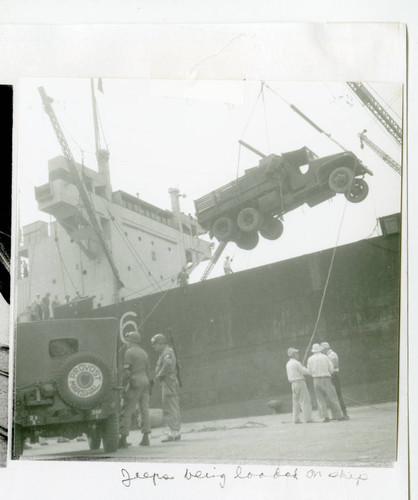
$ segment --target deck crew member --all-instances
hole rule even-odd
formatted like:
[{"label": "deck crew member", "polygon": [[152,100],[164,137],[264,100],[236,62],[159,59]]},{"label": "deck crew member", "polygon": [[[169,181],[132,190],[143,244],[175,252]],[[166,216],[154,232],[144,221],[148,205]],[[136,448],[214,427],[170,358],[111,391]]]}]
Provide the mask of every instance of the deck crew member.
[{"label": "deck crew member", "polygon": [[39,293],[37,293],[35,298],[32,303],[32,309],[33,319],[36,320],[42,320],[43,316],[42,301]]},{"label": "deck crew member", "polygon": [[127,379],[127,386],[123,398],[123,407],[120,425],[120,435],[119,448],[126,448],[131,444],[126,441],[129,432],[131,419],[138,403],[141,416],[141,424],[143,436],[140,446],[149,446],[149,435],[151,431],[149,412],[149,404],[151,381],[151,372],[148,355],[140,346],[141,340],[141,335],[137,332],[132,331],[126,334],[125,338],[127,346],[124,356],[124,378]]},{"label": "deck crew member", "polygon": [[223,264],[224,271],[225,275],[232,274],[233,272],[231,266],[232,258],[231,260],[229,256],[226,256],[226,257]]},{"label": "deck crew member", "polygon": [[331,409],[332,417],[337,420],[344,420],[344,418],[339,404],[335,388],[332,382],[331,376],[334,370],[331,360],[323,353],[320,345],[316,343],[312,347],[312,354],[309,358],[307,364],[307,368],[314,380],[314,386],[320,410],[320,414],[324,417],[324,422],[329,422],[328,411],[328,407]]},{"label": "deck crew member", "polygon": [[287,353],[290,358],[286,365],[286,370],[288,379],[292,386],[293,423],[297,424],[301,423],[300,416],[301,411],[302,409],[303,419],[305,423],[312,422],[312,409],[311,400],[304,376],[306,375],[310,375],[309,371],[303,366],[299,360],[299,350],[292,347],[288,349]]},{"label": "deck crew member", "polygon": [[343,398],[341,388],[341,384],[339,374],[339,359],[337,353],[331,350],[330,346],[328,342],[324,342],[320,344],[324,354],[327,355],[333,364],[334,370],[332,374],[332,381],[334,385],[340,406],[343,413],[345,419],[347,420],[349,419],[346,408]]},{"label": "deck crew member", "polygon": [[181,439],[180,430],[181,424],[180,419],[179,396],[179,381],[177,377],[177,360],[173,348],[169,346],[166,337],[162,334],[158,333],[152,337],[151,342],[156,352],[160,354],[159,358],[157,362],[155,375],[157,380],[162,384],[162,401],[163,413],[166,424],[169,428],[169,435],[161,442],[177,441]]}]

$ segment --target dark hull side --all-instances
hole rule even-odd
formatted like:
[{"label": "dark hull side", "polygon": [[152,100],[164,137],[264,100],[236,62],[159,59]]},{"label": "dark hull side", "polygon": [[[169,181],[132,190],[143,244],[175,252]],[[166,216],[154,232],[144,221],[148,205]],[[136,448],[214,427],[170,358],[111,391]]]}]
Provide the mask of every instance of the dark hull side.
[{"label": "dark hull side", "polygon": [[[76,314],[80,317],[121,317],[130,311],[138,316],[125,316],[125,321],[134,320],[140,325],[145,347],[153,363],[157,360],[150,344],[150,337],[157,332],[165,333],[171,329],[181,365],[182,391],[180,396],[184,420],[222,418],[270,413],[267,402],[272,399],[280,399],[284,411],[291,409],[290,385],[286,379],[287,347],[298,347],[302,361],[314,329],[331,260],[333,249],[323,251],[219,278],[89,311],[60,307],[60,315]],[[400,294],[400,240],[398,234],[361,241],[338,247],[314,342],[328,341],[340,357],[340,377],[347,404],[366,404],[397,400],[398,385],[399,309]],[[151,406],[159,406],[159,390],[154,390]]]}]

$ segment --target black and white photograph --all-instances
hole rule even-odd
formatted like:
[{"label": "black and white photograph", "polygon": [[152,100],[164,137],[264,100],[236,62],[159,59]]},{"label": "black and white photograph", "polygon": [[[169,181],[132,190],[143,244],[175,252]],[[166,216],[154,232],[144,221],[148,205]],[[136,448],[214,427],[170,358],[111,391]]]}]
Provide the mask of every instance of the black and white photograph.
[{"label": "black and white photograph", "polygon": [[90,79],[22,79],[19,98],[19,239],[17,265],[15,399],[13,457],[24,459],[105,458],[236,460],[270,460],[391,464],[396,459],[399,333],[403,85],[370,82],[181,81]]},{"label": "black and white photograph", "polygon": [[411,226],[407,145],[408,135],[407,29],[400,23],[311,23],[241,22],[197,24],[165,24],[147,17],[144,4],[126,24],[79,24],[64,8],[58,24],[2,26],[0,62],[14,93],[13,136],[13,212],[11,241],[10,344],[7,464],[0,479],[11,498],[186,498],[391,498],[407,498],[409,455],[409,351],[411,336],[409,287]]}]

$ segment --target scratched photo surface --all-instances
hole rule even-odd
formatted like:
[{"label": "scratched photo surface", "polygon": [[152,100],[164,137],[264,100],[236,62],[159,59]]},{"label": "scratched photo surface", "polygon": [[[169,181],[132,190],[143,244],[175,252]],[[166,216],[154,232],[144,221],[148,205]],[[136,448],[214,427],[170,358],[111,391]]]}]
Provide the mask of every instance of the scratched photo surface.
[{"label": "scratched photo surface", "polygon": [[[12,458],[23,460],[109,460],[214,462],[389,464],[396,461],[398,393],[403,88],[401,84],[362,82],[207,81],[94,79],[21,79],[19,92],[18,173],[18,241],[16,245],[16,385]],[[120,472],[125,487],[137,480],[170,481],[163,477],[136,477],[134,468]],[[296,477],[297,469],[269,471],[269,475]],[[199,479],[199,471],[189,466],[184,472],[186,479]],[[238,479],[247,477],[251,469],[239,467],[233,472]],[[219,471],[211,473],[220,483],[226,480]],[[346,480],[362,481],[361,473]]]}]

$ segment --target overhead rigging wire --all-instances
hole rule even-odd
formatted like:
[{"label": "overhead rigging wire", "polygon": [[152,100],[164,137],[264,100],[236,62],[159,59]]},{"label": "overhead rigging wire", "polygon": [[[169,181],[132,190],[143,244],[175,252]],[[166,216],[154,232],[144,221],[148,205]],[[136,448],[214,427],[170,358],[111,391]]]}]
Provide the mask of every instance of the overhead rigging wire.
[{"label": "overhead rigging wire", "polygon": [[331,134],[326,132],[321,128],[293,104],[288,101],[277,92],[265,83],[265,87],[270,90],[270,91],[284,102],[296,113],[305,121],[320,133],[325,135],[327,137],[344,151],[348,150],[340,143],[331,136]]},{"label": "overhead rigging wire", "polygon": [[[264,94],[263,93],[264,82],[262,82],[261,85],[259,92],[256,98],[252,108],[248,119],[245,125],[242,133],[240,137],[242,140],[244,136],[255,111],[255,109],[260,97]],[[236,174],[236,178],[240,177],[239,176],[240,160],[241,147],[241,143],[239,142],[237,171]]]},{"label": "overhead rigging wire", "polygon": [[154,289],[156,285],[160,290],[161,288],[157,281],[152,274],[141,257],[136,251],[132,244],[126,237],[123,231],[119,226],[115,218],[110,211],[108,206],[105,208],[109,215],[111,221],[114,226],[118,232],[120,234],[128,249],[133,256],[136,261],[141,269],[148,280],[154,287]]},{"label": "overhead rigging wire", "polygon": [[59,240],[57,231],[57,227],[55,225],[55,235],[54,240],[57,247],[58,252],[60,260],[63,279],[63,284],[65,296],[67,291],[66,289],[65,280],[63,269],[65,270],[72,285],[75,292],[77,289],[72,280],[71,275],[65,265],[64,260],[62,256],[59,244]]},{"label": "overhead rigging wire", "polygon": [[[319,323],[321,316],[326,294],[327,292],[331,274],[333,268],[334,262],[342,227],[345,215],[346,209],[348,205],[348,201],[346,198],[344,205],[343,211],[341,217],[340,223],[338,229],[336,240],[333,250],[329,267],[323,291],[319,308],[317,316],[312,335],[309,341],[303,360],[303,364],[305,364],[306,359],[309,349],[316,334]],[[353,176],[348,192],[350,192],[353,184],[355,180],[355,176]]]}]

